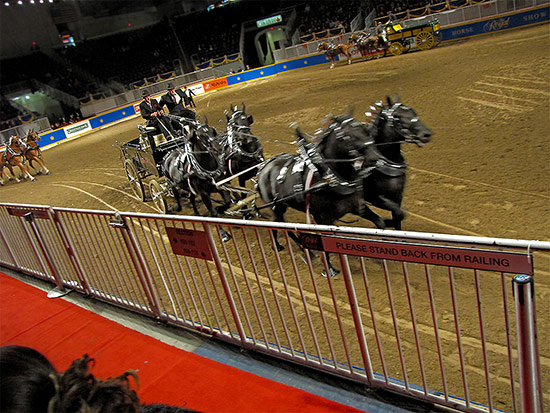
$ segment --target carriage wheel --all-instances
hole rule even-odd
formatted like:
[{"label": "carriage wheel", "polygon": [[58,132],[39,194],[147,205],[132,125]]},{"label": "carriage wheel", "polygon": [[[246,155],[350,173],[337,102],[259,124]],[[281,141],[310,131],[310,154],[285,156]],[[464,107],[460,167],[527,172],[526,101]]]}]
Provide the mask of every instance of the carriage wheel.
[{"label": "carriage wheel", "polygon": [[428,50],[434,47],[434,38],[431,32],[420,32],[416,37],[416,46],[421,50]]},{"label": "carriage wheel", "polygon": [[393,55],[397,56],[402,54],[403,50],[403,45],[399,42],[392,42],[390,45],[389,50]]},{"label": "carriage wheel", "polygon": [[440,44],[442,40],[442,36],[440,31],[436,32],[434,32],[434,47],[435,47]]},{"label": "carriage wheel", "polygon": [[166,200],[164,196],[164,192],[160,184],[156,180],[152,180],[149,185],[150,192],[154,206],[162,214],[167,214],[168,208]]},{"label": "carriage wheel", "polygon": [[130,185],[134,193],[141,201],[145,201],[145,193],[143,184],[141,179],[138,174],[137,170],[135,166],[131,160],[125,160],[124,166]]}]

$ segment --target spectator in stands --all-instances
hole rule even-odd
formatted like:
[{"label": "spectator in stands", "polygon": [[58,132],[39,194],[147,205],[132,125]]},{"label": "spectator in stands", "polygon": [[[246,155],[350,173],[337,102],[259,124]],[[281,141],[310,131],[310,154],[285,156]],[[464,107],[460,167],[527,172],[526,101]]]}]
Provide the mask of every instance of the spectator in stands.
[{"label": "spectator in stands", "polygon": [[191,107],[196,108],[196,105],[194,101],[193,96],[195,96],[195,94],[190,88],[189,90],[187,86],[184,86],[184,92],[183,90],[186,107]]},{"label": "spectator in stands", "polygon": [[163,404],[141,405],[137,394],[130,386],[129,377],[133,377],[136,383],[139,384],[137,373],[131,369],[116,377],[111,377],[105,380],[98,379],[90,373],[90,365],[95,361],[86,354],[73,362],[65,372],[58,373],[49,360],[39,352],[29,347],[17,346],[0,346],[0,389],[1,411],[7,413],[34,412],[80,412],[92,413],[96,412],[159,413],[163,412],[180,413],[193,411]]},{"label": "spectator in stands", "polygon": [[141,116],[147,121],[147,125],[159,129],[164,134],[167,139],[172,138],[177,135],[171,123],[164,118],[164,113],[161,107],[155,99],[151,99],[149,91],[143,90],[142,93],[143,101],[139,104]]},{"label": "spectator in stands", "polygon": [[387,25],[388,24],[392,24],[397,21],[397,18],[395,14],[390,10],[387,15],[388,19]]}]

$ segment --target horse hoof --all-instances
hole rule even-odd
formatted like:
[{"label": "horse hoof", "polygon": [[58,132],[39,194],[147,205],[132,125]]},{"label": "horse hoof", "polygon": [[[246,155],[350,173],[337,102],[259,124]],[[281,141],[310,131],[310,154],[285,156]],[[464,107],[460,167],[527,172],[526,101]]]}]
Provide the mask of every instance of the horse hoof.
[{"label": "horse hoof", "polygon": [[278,252],[280,252],[284,250],[285,248],[285,247],[279,244],[277,244],[276,247]]},{"label": "horse hoof", "polygon": [[231,241],[231,237],[230,234],[226,233],[224,234],[223,234],[221,238],[222,242],[224,242],[224,243],[229,241],[230,239]]},{"label": "horse hoof", "polygon": [[[336,276],[340,273],[340,271],[332,267],[330,267],[329,270],[330,278],[332,278]],[[321,274],[322,277],[327,278],[327,274],[326,271],[323,271]]]},{"label": "horse hoof", "polygon": [[46,173],[46,175],[50,175],[51,173],[51,171],[47,170]]}]

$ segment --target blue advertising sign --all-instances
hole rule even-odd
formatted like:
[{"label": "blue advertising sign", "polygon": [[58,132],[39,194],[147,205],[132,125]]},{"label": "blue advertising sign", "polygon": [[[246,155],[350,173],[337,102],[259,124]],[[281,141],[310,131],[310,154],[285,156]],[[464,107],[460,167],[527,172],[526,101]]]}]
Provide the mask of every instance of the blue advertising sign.
[{"label": "blue advertising sign", "polygon": [[452,27],[442,28],[442,40],[448,40],[457,39],[485,34],[501,31],[518,27],[547,22],[550,20],[550,6],[546,6],[540,8],[532,9],[522,12],[512,14],[502,15],[498,17],[492,18]]}]

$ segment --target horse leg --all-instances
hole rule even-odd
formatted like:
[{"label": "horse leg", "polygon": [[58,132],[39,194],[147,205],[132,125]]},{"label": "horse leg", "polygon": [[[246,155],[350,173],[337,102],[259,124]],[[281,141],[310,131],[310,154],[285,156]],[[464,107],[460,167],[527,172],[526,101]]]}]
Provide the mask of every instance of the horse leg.
[{"label": "horse leg", "polygon": [[189,199],[193,209],[195,215],[200,216],[196,203],[196,197],[194,193],[192,192],[190,192],[189,197]]},{"label": "horse leg", "polygon": [[380,196],[379,199],[381,202],[378,206],[382,208],[390,211],[392,215],[392,219],[388,219],[384,220],[386,227],[392,227],[397,230],[401,230],[401,223],[405,217],[405,212],[401,207],[400,203],[389,199],[383,196]]},{"label": "horse leg", "polygon": [[[246,188],[246,182],[247,180],[245,176],[243,175],[242,175],[238,177],[239,186],[242,188]],[[244,199],[245,197],[245,195],[240,193],[237,193],[237,197],[240,199]]]},{"label": "horse leg", "polygon": [[36,161],[38,162],[42,169],[39,172],[40,174],[42,170],[46,173],[45,174],[49,175],[51,172],[45,165],[43,161],[39,158],[35,158]]},{"label": "horse leg", "polygon": [[[43,170],[45,173],[46,174],[50,174],[50,172],[47,168],[42,160],[37,156],[33,156],[29,158],[28,157],[30,167],[31,167],[37,171],[37,174],[41,174]],[[36,169],[33,165],[33,161],[37,162],[39,164],[40,168],[41,169]]]},{"label": "horse leg", "polygon": [[[10,164],[7,165],[10,172],[13,177],[13,178],[17,183],[21,182],[21,181],[18,176],[15,172],[15,171],[12,165]],[[8,176],[8,180],[12,181],[12,178]]]},{"label": "horse leg", "polygon": [[217,210],[218,214],[224,214],[231,204],[232,200],[230,193],[230,192],[225,190],[219,189],[218,192],[222,197],[224,204],[218,207]]},{"label": "horse leg", "polygon": [[[212,202],[210,198],[210,193],[207,191],[201,191],[200,196],[205,206],[208,210],[210,214],[210,216],[214,218],[218,216],[218,212],[216,208],[214,208]],[[226,242],[231,239],[231,235],[225,230],[220,226],[219,228],[222,242]],[[194,195],[191,202],[196,215],[199,215],[195,203],[195,198]]]},{"label": "horse leg", "polygon": [[178,212],[182,210],[181,199],[181,195],[177,187],[178,186],[176,186],[172,184],[172,193],[174,198],[176,202],[176,206],[174,212]]},{"label": "horse leg", "polygon": [[[288,207],[283,204],[275,204],[272,208],[274,215],[274,222],[285,222],[284,218],[284,214]],[[278,233],[276,229],[272,231],[276,248],[279,252],[285,249],[283,245],[279,243],[278,238]],[[290,233],[291,239],[293,235],[296,242],[298,242],[297,237],[292,233]]]},{"label": "horse leg", "polygon": [[334,68],[335,64],[335,61],[333,57],[330,57],[331,64],[330,69]]},{"label": "horse leg", "polygon": [[23,179],[28,178],[32,181],[35,181],[36,179],[32,176],[27,168],[23,163],[20,163],[17,165],[21,171],[23,175]]},{"label": "horse leg", "polygon": [[384,220],[378,215],[367,206],[369,205],[363,205],[363,211],[361,215],[364,218],[370,221],[375,224],[375,226],[379,229],[384,229],[386,228],[386,224]]}]

